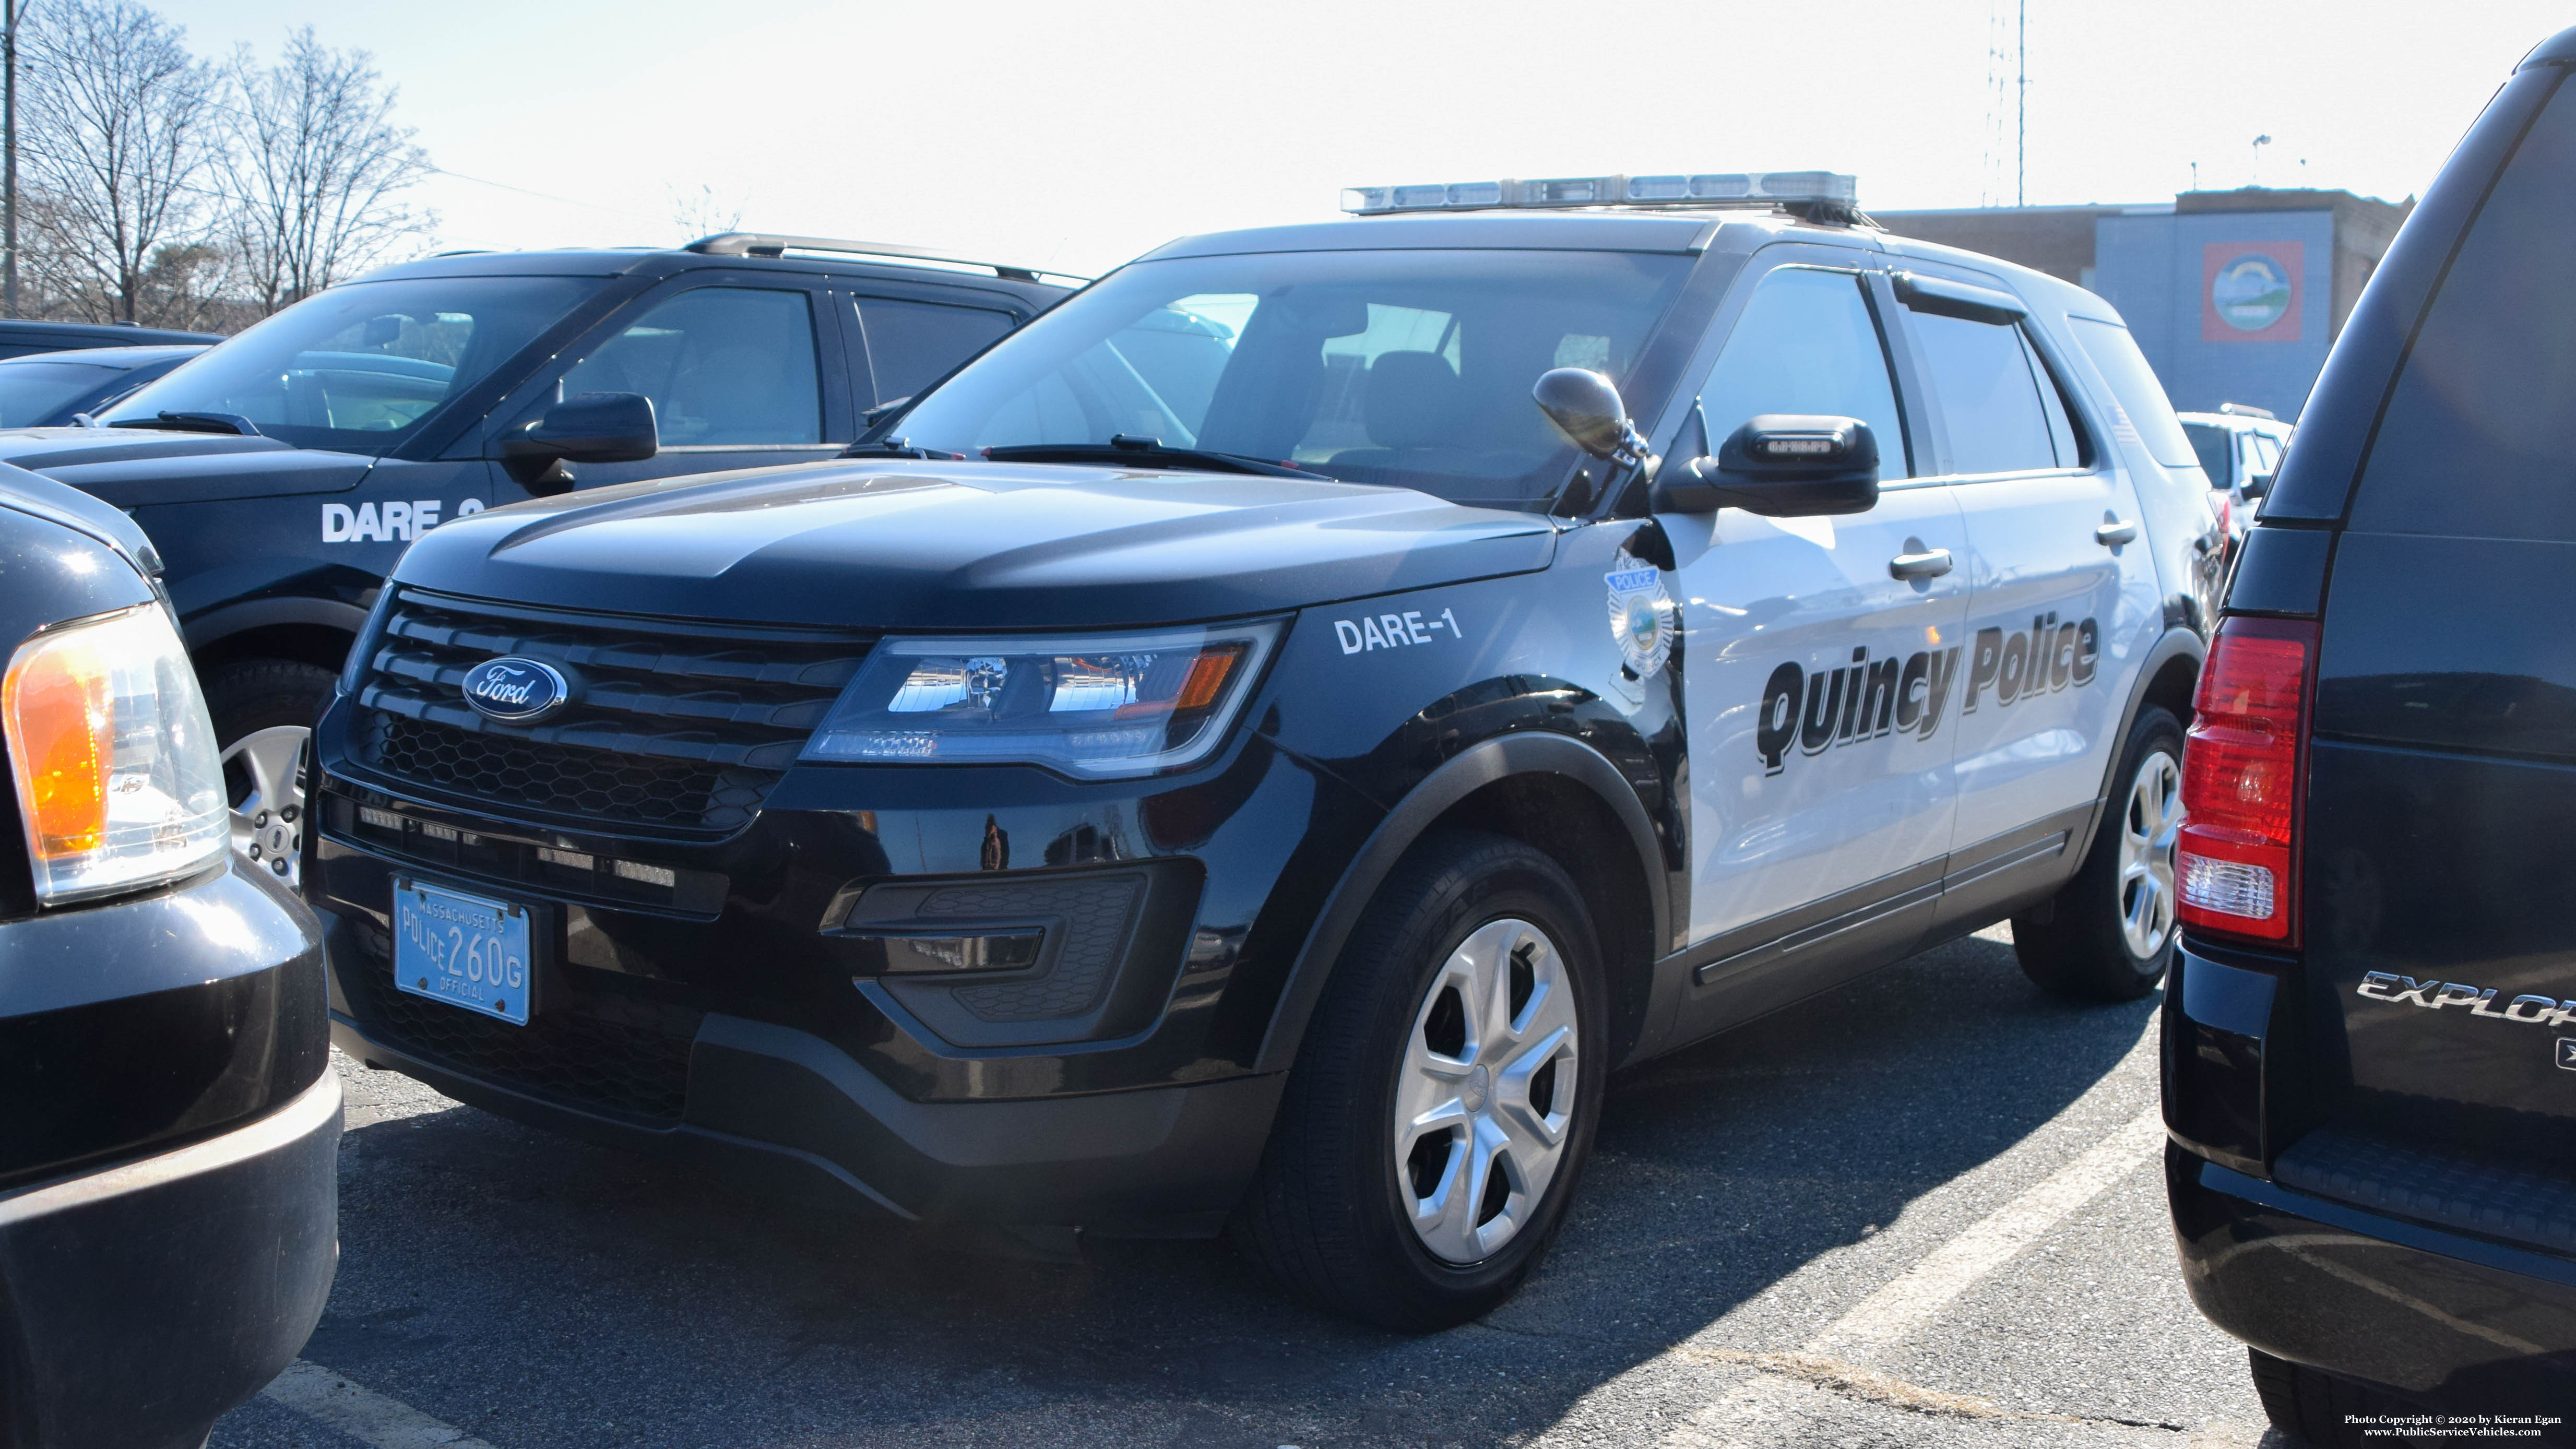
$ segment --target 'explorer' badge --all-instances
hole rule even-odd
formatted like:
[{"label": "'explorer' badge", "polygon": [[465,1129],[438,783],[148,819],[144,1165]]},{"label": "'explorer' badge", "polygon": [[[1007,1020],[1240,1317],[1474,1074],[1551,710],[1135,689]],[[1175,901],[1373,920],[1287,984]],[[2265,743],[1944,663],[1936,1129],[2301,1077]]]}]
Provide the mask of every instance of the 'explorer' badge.
[{"label": "'explorer' badge", "polygon": [[469,670],[461,683],[466,702],[483,715],[498,721],[519,724],[536,721],[571,701],[573,688],[563,673],[551,664],[521,657],[501,657],[485,661]]}]

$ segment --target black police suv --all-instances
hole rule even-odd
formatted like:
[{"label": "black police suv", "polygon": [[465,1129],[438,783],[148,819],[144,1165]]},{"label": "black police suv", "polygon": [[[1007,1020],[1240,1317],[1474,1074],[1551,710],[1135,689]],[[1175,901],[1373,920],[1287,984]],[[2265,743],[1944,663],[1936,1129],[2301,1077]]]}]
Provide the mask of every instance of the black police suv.
[{"label": "black police suv", "polygon": [[1368,1320],[1420,1328],[1472,1317],[1511,1292],[1555,1230],[1589,1147],[1605,1071],[1724,1029],[1949,936],[2013,915],[2029,973],[2071,995],[2134,998],[2166,970],[2178,762],[2218,535],[2194,454],[2117,315],[2076,287],[1860,224],[1845,176],[1770,174],[1429,188],[1441,210],[1183,239],[1093,284],[892,417],[849,460],[535,500],[432,531],[399,564],[317,729],[319,831],[306,836],[305,891],[334,917],[335,1039],[469,1102],[573,1132],[695,1155],[738,1181],[826,1186],[892,1214],[1110,1233],[1215,1233],[1230,1217],[1289,1285]]},{"label": "black police suv", "polygon": [[292,1360],[320,1316],[336,1265],[336,1157],[341,1128],[339,1081],[330,1066],[321,931],[311,912],[268,874],[235,857],[213,731],[173,615],[151,577],[159,561],[129,518],[81,493],[16,469],[0,468],[0,628],[10,651],[0,686],[0,730],[11,783],[0,798],[0,1150],[0,1445],[10,1449],[195,1449],[216,1417],[248,1398]]},{"label": "black police suv", "polygon": [[686,473],[830,458],[859,435],[868,412],[920,389],[1067,293],[1029,269],[958,263],[913,248],[731,232],[680,249],[456,254],[386,268],[290,307],[96,415],[107,427],[0,432],[0,459],[64,481],[128,511],[154,539],[218,730],[243,850],[263,867],[291,874],[295,831],[275,829],[301,799],[295,759],[383,575],[409,542],[443,522],[535,494]]},{"label": "black police suv", "polygon": [[0,358],[0,427],[59,427],[83,425],[88,415],[109,407],[207,349],[206,343],[94,348]]},{"label": "black police suv", "polygon": [[2274,1423],[2319,1444],[2358,1444],[2388,1414],[2491,1416],[2451,1436],[2534,1427],[2565,1439],[2576,1416],[2576,934],[2564,896],[2576,864],[2576,653],[2570,653],[2569,581],[2576,576],[2576,484],[2559,435],[2576,383],[2576,306],[2546,282],[2576,223],[2576,29],[2536,48],[2490,103],[2396,240],[2330,358],[2234,576],[2187,748],[2180,885],[2185,934],[2164,1018],[2169,1197],[2186,1280],[2205,1314],[2250,1346],[2255,1379]]}]

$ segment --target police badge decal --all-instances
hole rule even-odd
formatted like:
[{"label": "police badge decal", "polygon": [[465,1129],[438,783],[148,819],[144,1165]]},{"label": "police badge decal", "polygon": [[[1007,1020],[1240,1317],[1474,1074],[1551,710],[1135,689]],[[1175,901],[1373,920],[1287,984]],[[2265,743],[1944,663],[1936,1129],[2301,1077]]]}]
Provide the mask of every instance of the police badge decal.
[{"label": "police badge decal", "polygon": [[1615,561],[1617,567],[1605,575],[1611,633],[1619,648],[1627,672],[1641,681],[1658,673],[1669,658],[1676,629],[1675,604],[1664,582],[1661,569],[1650,563],[1640,562],[1623,553]]}]

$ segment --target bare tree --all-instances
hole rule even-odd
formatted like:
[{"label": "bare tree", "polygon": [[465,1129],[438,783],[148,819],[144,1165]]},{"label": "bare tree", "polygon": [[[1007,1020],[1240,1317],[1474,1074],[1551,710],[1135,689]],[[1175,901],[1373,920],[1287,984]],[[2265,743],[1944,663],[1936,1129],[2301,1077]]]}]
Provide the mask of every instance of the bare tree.
[{"label": "bare tree", "polygon": [[185,50],[182,31],[130,0],[49,0],[22,13],[22,79],[30,83],[23,108],[21,150],[33,225],[29,261],[56,309],[102,320],[154,321],[146,276],[166,246],[194,242],[213,195],[203,185],[210,157],[215,73]]},{"label": "bare tree", "polygon": [[740,229],[745,208],[740,202],[721,199],[712,185],[703,183],[693,188],[665,183],[674,223],[683,243]]},{"label": "bare tree", "polygon": [[237,122],[220,169],[239,239],[247,289],[264,314],[292,304],[424,240],[437,224],[436,214],[410,205],[403,194],[434,171],[426,153],[412,141],[416,131],[391,121],[397,90],[385,87],[368,51],[325,49],[309,25],[291,36],[277,65],[261,68],[245,46],[226,67]]}]

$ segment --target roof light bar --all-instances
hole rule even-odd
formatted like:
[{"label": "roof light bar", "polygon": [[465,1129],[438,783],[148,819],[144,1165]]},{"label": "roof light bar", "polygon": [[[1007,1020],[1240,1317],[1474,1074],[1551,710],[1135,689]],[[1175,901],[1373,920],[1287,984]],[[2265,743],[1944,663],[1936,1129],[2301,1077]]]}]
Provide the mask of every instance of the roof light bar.
[{"label": "roof light bar", "polygon": [[1855,176],[1821,171],[1633,176],[1627,175],[1348,188],[1342,194],[1342,210],[1357,216],[1420,211],[1593,206],[1829,206],[1849,210],[1857,207]]}]

